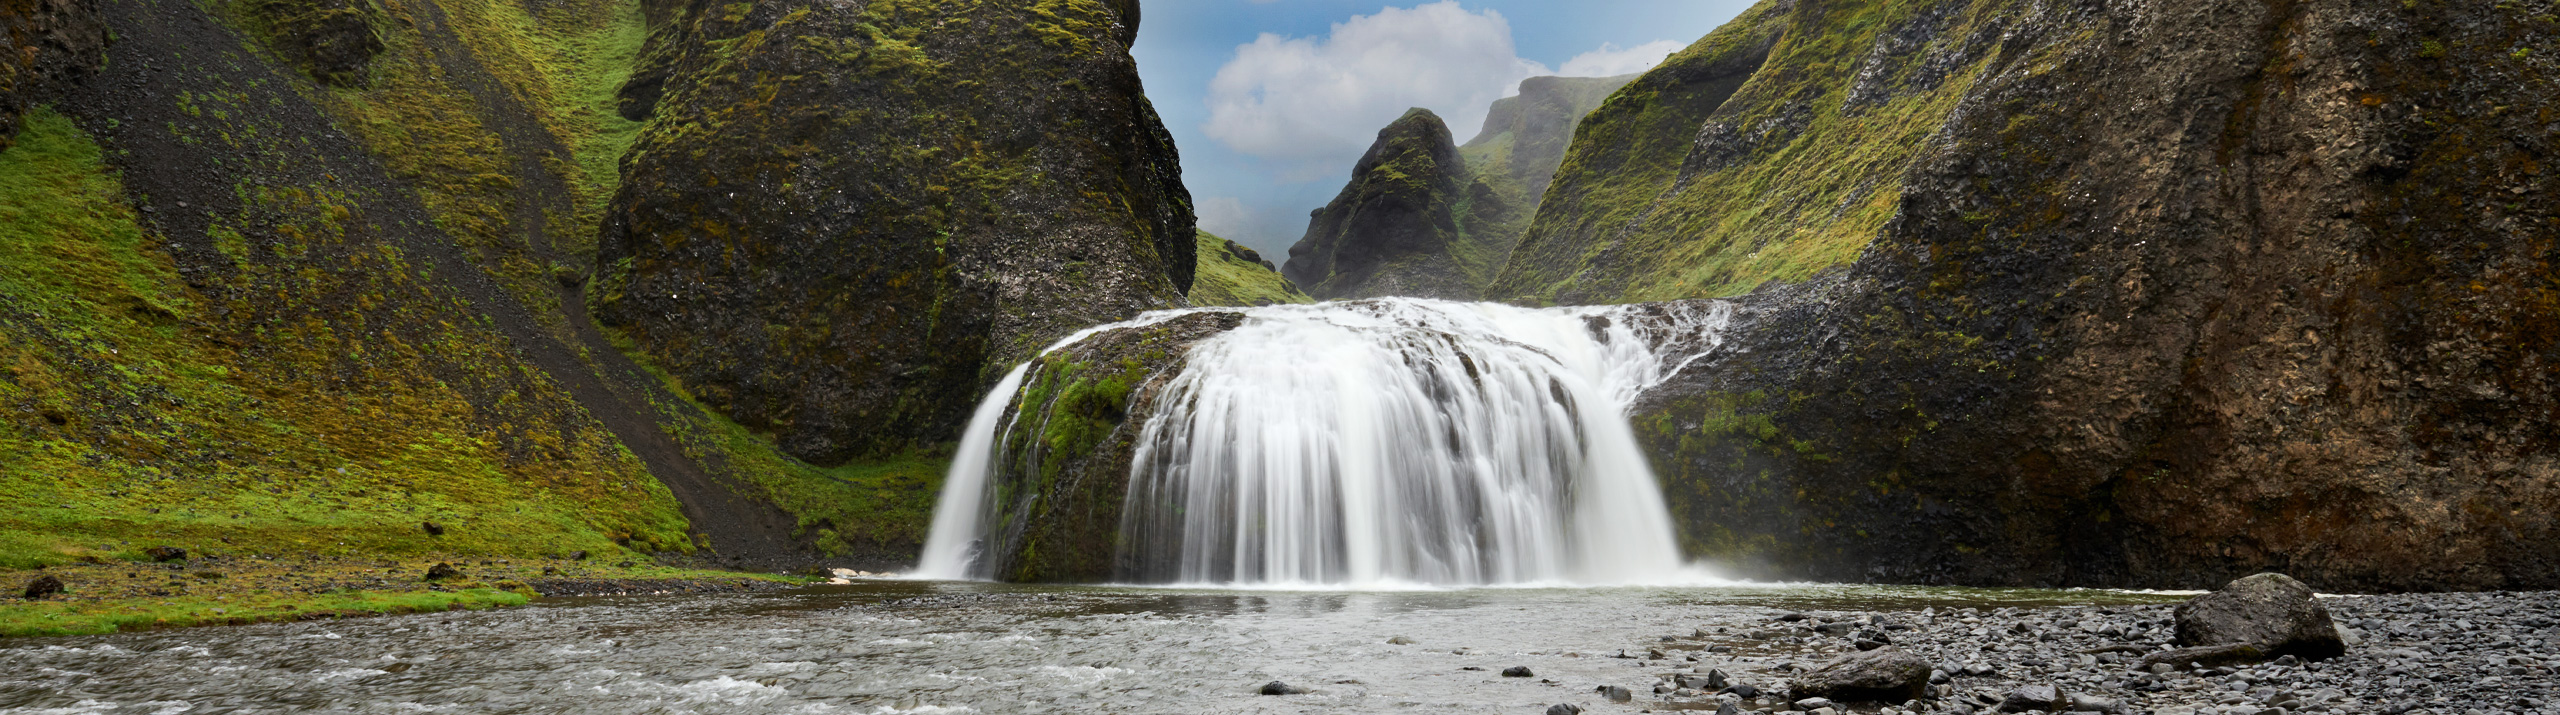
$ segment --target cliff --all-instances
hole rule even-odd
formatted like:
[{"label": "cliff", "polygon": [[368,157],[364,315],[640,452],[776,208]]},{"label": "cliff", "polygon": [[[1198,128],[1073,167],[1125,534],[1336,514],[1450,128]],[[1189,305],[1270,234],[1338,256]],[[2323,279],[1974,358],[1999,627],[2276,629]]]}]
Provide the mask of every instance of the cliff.
[{"label": "cliff", "polygon": [[[2200,588],[2260,570],[2283,571],[2330,590],[2551,588],[2560,582],[2560,463],[2555,463],[2555,259],[2560,259],[2560,220],[2541,161],[2553,150],[2552,18],[2514,7],[2428,2],[2187,2],[2173,16],[2139,4],[1982,2],[1765,4],[1633,86],[1591,120],[1524,248],[1503,278],[1515,297],[1564,300],[1728,293],[1755,288],[1724,350],[1647,399],[1636,415],[1692,552],[1744,575],[1899,582]],[[1666,102],[1685,86],[1701,108],[1681,133]],[[1679,165],[1636,150],[1693,136]],[[1758,198],[1731,189],[1774,180]]]},{"label": "cliff", "polygon": [[1173,145],[1144,97],[1126,43],[1134,31],[1133,3],[872,3],[856,6],[810,0],[745,5],[698,2],[659,8],[643,65],[625,86],[621,109],[653,118],[623,164],[625,180],[611,203],[599,256],[598,314],[705,404],[809,463],[830,466],[952,440],[981,392],[1011,365],[1071,330],[1181,304],[1194,279],[1196,232]]}]

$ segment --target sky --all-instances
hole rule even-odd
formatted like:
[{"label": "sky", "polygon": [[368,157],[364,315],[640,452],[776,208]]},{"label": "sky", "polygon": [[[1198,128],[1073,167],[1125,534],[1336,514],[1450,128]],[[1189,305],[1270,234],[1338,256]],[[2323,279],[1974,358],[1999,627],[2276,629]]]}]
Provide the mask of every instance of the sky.
[{"label": "sky", "polygon": [[1185,180],[1194,197],[1202,228],[1261,250],[1278,262],[1305,231],[1309,212],[1324,205],[1347,184],[1352,167],[1382,128],[1414,106],[1439,113],[1461,144],[1478,134],[1491,102],[1515,93],[1519,80],[1539,75],[1610,76],[1644,71],[1750,6],[1747,0],[1151,0],[1144,3],[1139,41],[1133,49],[1147,92],[1182,153]]}]

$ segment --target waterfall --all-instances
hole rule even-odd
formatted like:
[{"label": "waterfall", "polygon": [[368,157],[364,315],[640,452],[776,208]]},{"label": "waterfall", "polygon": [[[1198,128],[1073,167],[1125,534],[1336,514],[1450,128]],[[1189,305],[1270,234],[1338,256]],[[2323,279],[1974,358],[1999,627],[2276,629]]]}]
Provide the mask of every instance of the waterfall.
[{"label": "waterfall", "polygon": [[[1625,415],[1632,400],[1711,348],[1731,306],[1712,302],[1550,309],[1403,299],[1245,309],[1241,326],[1191,346],[1180,369],[1130,424],[1140,431],[1120,517],[1126,580],[1159,583],[1358,585],[1613,584],[1666,581],[1683,568],[1668,512]],[[946,484],[919,576],[970,577],[983,526],[989,467],[1023,371],[1018,368],[976,412]],[[1132,322],[1159,322],[1190,311],[1168,311]],[[1072,336],[1072,343],[1117,324]]]}]

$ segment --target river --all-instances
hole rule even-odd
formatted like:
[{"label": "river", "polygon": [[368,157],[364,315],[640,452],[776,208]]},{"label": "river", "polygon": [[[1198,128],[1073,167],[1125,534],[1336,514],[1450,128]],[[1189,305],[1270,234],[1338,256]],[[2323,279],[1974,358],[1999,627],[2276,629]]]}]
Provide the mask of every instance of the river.
[{"label": "river", "polygon": [[[1651,697],[1614,705],[1593,696],[1594,687],[1621,684],[1643,695],[1673,663],[1612,657],[1715,622],[1756,621],[1786,610],[2087,605],[2160,600],[2118,592],[1749,585],[1672,588],[1490,588],[1426,591],[1336,592],[1013,586],[967,582],[867,581],[855,584],[746,595],[547,600],[517,609],[0,642],[0,712],[17,713],[1054,713],[1537,713],[1551,703],[1577,702],[1601,712],[1637,712]],[[1277,679],[1313,692],[1263,697],[1258,686]],[[1501,670],[1526,665],[1536,677],[1504,678]]]}]

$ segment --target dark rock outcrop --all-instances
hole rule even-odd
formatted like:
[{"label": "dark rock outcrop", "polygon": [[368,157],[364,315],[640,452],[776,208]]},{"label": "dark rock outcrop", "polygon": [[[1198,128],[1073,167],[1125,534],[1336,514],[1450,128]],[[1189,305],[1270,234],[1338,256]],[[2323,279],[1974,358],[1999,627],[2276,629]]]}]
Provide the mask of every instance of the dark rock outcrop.
[{"label": "dark rock outcrop", "polygon": [[95,0],[0,0],[0,151],[12,147],[21,116],[35,105],[47,102],[95,71],[109,39],[107,28],[97,15]]},{"label": "dark rock outcrop", "polygon": [[1016,582],[1100,582],[1139,574],[1166,544],[1142,535],[1132,539],[1122,533],[1122,504],[1128,497],[1131,468],[1143,423],[1171,376],[1179,374],[1190,346],[1243,324],[1241,312],[1200,312],[1150,325],[1104,332],[1033,360],[1008,412],[991,481],[992,505],[982,552],[989,561],[975,566],[973,573]]},{"label": "dark rock outcrop", "polygon": [[[1905,172],[1886,177],[1894,214],[1850,267],[1749,296],[1720,356],[1697,364],[1634,411],[1691,551],[1748,574],[1873,581],[2197,587],[2275,569],[2342,591],[2560,587],[2560,338],[2551,267],[2560,261],[2560,211],[2541,163],[2554,151],[2552,59],[2513,48],[2550,32],[2548,20],[2496,6],[2215,0],[2182,6],[2176,23],[2116,4],[2067,3],[2032,11],[2000,2],[1966,11],[2008,31],[1938,40],[1987,62]],[[1607,131],[1586,126],[1584,158],[1620,150]]]},{"label": "dark rock outcrop", "polygon": [[382,21],[382,12],[369,0],[257,0],[249,7],[264,22],[268,40],[277,52],[298,64],[316,81],[340,88],[366,85],[369,65],[386,47],[376,24]]},{"label": "dark rock outcrop", "polygon": [[1927,687],[1932,669],[1929,663],[1916,656],[1890,646],[1843,655],[1797,677],[1793,683],[1791,693],[1797,698],[1818,697],[1846,703],[1863,702],[1899,703],[1918,698]]},{"label": "dark rock outcrop", "polygon": [[65,585],[57,576],[45,575],[37,578],[30,582],[21,592],[21,597],[26,600],[40,600],[64,593],[66,589]]},{"label": "dark rock outcrop", "polygon": [[2176,645],[2187,647],[2245,644],[2258,646],[2269,657],[2292,655],[2311,660],[2323,660],[2344,654],[2347,649],[2329,613],[2308,586],[2283,574],[2262,573],[2235,580],[2219,591],[2192,599],[2176,608]]},{"label": "dark rock outcrop", "polygon": [[1180,304],[1194,277],[1195,229],[1174,148],[1147,101],[1125,42],[1137,20],[1092,0],[1035,8],[1019,4],[843,3],[802,0],[745,5],[656,3],[646,62],[626,87],[624,111],[655,118],[623,165],[625,181],[610,208],[600,249],[599,314],[713,408],[774,439],[791,455],[823,466],[897,448],[953,440],[979,394],[1003,369],[1074,329]]},{"label": "dark rock outcrop", "polygon": [[1386,128],[1355,167],[1350,184],[1332,202],[1312,215],[1308,234],[1292,247],[1282,274],[1320,300],[1391,296],[1473,299],[1478,293],[1458,255],[1471,227],[1460,223],[1461,216],[1490,215],[1509,208],[1504,198],[1473,177],[1443,120],[1428,110],[1414,109]]}]

